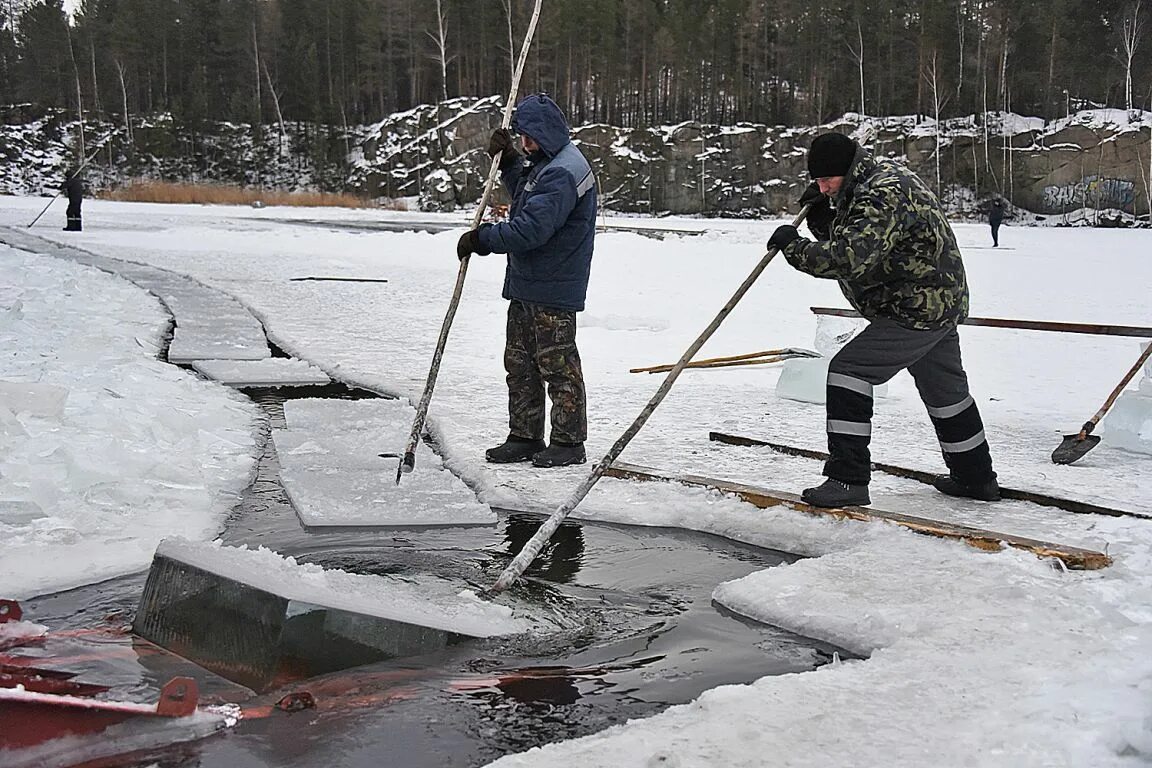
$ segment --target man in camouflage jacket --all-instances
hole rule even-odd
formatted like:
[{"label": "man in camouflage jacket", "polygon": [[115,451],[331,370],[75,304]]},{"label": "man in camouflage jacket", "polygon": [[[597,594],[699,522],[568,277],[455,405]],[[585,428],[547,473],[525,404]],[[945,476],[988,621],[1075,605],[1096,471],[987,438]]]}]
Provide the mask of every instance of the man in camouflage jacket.
[{"label": "man in camouflage jacket", "polygon": [[889,160],[875,158],[846,135],[831,133],[816,137],[807,157],[812,183],[801,198],[801,205],[810,205],[807,222],[816,242],[801,237],[794,226],[780,226],[769,241],[796,269],[819,278],[837,279],[850,304],[868,320],[868,325],[830,360],[827,381],[827,422],[829,457],[823,471],[828,480],[803,492],[802,498],[813,505],[830,507],[869,504],[871,418],[873,411],[873,389],[906,368],[911,374],[935,428],[949,474],[936,478],[935,487],[943,493],[991,501],[1000,497],[979,410],[970,393],[962,364],[957,326],[968,314],[969,293],[961,254],[942,206],[928,187],[906,167]]}]

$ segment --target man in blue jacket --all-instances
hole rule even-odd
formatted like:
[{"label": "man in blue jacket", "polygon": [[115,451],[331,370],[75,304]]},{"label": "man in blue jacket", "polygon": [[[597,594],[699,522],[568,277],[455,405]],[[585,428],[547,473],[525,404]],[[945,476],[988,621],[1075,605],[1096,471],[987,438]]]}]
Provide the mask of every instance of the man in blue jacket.
[{"label": "man in blue jacket", "polygon": [[[536,467],[552,467],[583,463],[586,459],[584,444],[587,432],[586,399],[580,357],[575,343],[576,313],[584,309],[593,251],[597,205],[596,181],[588,161],[570,140],[568,122],[556,103],[544,93],[527,97],[516,107],[511,129],[521,136],[525,158],[516,151],[509,131],[499,128],[491,137],[487,152],[494,157],[499,154],[503,182],[513,200],[506,223],[486,224],[461,236],[457,254],[462,260],[472,254],[507,253],[508,259],[502,296],[509,301],[504,359],[509,393],[509,436],[504,443],[485,452],[487,460],[496,464],[531,460]],[[549,445],[544,444],[545,386],[551,403]]]}]

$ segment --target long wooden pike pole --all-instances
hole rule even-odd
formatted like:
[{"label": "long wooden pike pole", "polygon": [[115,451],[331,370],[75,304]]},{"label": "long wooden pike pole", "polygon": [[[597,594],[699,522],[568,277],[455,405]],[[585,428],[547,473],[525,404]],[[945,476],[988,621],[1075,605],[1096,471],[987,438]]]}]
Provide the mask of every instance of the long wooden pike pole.
[{"label": "long wooden pike pole", "polygon": [[[416,448],[420,440],[449,332],[460,301],[470,258],[466,256],[460,263],[453,294],[441,328],[422,396],[416,410],[416,414],[408,440],[397,470],[396,483],[400,484],[401,476],[414,470]],[[519,85],[541,10],[542,0],[536,0],[533,12],[513,77],[509,94],[504,110],[501,127],[505,128],[509,126]],[[472,229],[476,229],[481,223],[498,172],[501,155],[497,154],[492,160],[484,192],[472,222]]]},{"label": "long wooden pike pole", "polygon": [[[667,375],[664,381],[637,418],[617,440],[610,450],[595,466],[590,474],[565,503],[555,510],[505,569],[489,591],[494,593],[504,590],[520,576],[548,541],[564,519],[584,498],[642,427],[667,394],[682,371],[731,312],[774,258],[778,249],[771,247],[764,256],[712,321],[690,346]],[[809,207],[805,206],[793,221],[793,226],[799,226],[807,215]]]}]

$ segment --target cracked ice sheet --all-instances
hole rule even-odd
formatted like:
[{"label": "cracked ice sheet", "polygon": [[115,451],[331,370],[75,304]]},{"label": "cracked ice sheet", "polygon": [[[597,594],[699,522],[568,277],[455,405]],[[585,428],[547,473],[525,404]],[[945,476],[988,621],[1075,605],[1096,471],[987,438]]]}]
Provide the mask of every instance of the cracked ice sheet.
[{"label": "cracked ice sheet", "polygon": [[473,491],[444,467],[441,459],[422,443],[418,446],[415,467],[396,484],[395,479],[399,458],[381,458],[378,453],[402,454],[416,412],[408,403],[397,400],[377,399],[346,400],[308,399],[285,401],[286,430],[272,431],[281,466],[281,480],[303,524],[310,526],[352,526],[494,524],[497,516],[487,505],[477,502]]},{"label": "cracked ice sheet", "polygon": [[230,360],[199,360],[192,363],[193,368],[208,378],[230,386],[241,387],[320,385],[328,384],[331,380],[323,371],[307,362],[293,358],[282,358],[278,357],[252,361]]},{"label": "cracked ice sheet", "polygon": [[259,411],[249,401],[218,385],[156,359],[155,352],[169,323],[157,299],[125,280],[79,264],[0,246],[0,380],[7,382],[0,400],[0,538],[4,543],[0,563],[0,596],[18,599],[82,585],[146,569],[158,542],[167,535],[209,539],[218,533],[254,467],[253,434]]},{"label": "cracked ice sheet", "polygon": [[738,613],[872,655],[866,660],[834,664],[809,673],[765,678],[746,686],[728,686],[705,692],[696,702],[577,741],[551,745],[494,762],[500,768],[578,763],[588,766],[784,766],[810,768],[837,766],[1062,766],[1136,765],[1151,746],[1146,720],[1152,672],[1152,628],[1100,603],[1108,577],[1073,579],[1024,553],[985,554],[958,544],[942,545],[911,533],[872,526],[823,556],[769,569],[719,587],[713,597]]}]

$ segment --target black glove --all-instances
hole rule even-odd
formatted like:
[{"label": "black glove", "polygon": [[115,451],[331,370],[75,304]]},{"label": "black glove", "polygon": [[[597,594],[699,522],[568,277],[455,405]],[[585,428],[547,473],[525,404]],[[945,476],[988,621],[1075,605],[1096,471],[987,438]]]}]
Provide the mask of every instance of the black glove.
[{"label": "black glove", "polygon": [[508,129],[504,128],[498,128],[491,134],[488,145],[487,152],[490,157],[494,157],[508,149],[514,148],[513,139]]},{"label": "black glove", "polygon": [[483,224],[477,229],[468,231],[462,235],[458,242],[457,249],[458,258],[462,260],[471,254],[486,256],[493,252],[483,246],[483,242],[480,236],[480,232],[491,227],[491,224]]},{"label": "black glove", "polygon": [[457,250],[458,259],[462,260],[474,253],[478,253],[480,249],[478,230],[470,230],[462,235],[458,241]]},{"label": "black glove", "polygon": [[797,228],[791,225],[781,225],[775,231],[768,241],[767,246],[769,249],[776,248],[782,251],[791,243],[801,237]]},{"label": "black glove", "polygon": [[798,202],[802,208],[807,205],[815,208],[819,204],[827,204],[829,198],[820,191],[818,182],[812,182],[804,191],[801,195]]},{"label": "black glove", "polygon": [[519,161],[521,157],[515,146],[514,141],[508,129],[504,128],[497,128],[490,136],[487,152],[490,157],[501,156],[499,166],[503,171],[513,164]]},{"label": "black glove", "polygon": [[827,239],[830,234],[830,228],[835,216],[835,212],[828,197],[820,191],[818,182],[812,182],[805,190],[799,198],[801,208],[808,204],[809,210],[806,216],[806,221],[811,232],[821,239]]}]

